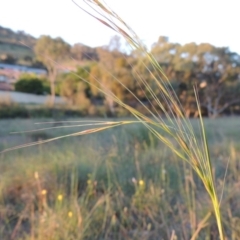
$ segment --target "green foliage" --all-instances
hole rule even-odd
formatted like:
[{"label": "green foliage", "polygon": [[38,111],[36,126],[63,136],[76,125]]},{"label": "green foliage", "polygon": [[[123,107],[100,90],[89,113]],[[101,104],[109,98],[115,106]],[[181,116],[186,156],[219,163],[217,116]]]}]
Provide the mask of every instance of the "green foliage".
[{"label": "green foliage", "polygon": [[20,78],[15,84],[15,91],[27,93],[37,94],[40,95],[44,94],[46,87],[44,89],[43,81],[40,79],[34,76],[30,76],[24,76],[20,77]]},{"label": "green foliage", "polygon": [[70,77],[72,76],[67,76],[62,83],[60,87],[60,95],[65,97],[70,100],[72,104],[74,104],[75,96],[76,98],[77,88],[77,83],[80,81],[78,81],[73,78]]},{"label": "green foliage", "polygon": [[85,81],[88,81],[89,75],[89,68],[87,67],[79,67],[76,72],[69,73],[62,75],[61,79],[60,88],[60,95],[68,99],[69,103],[72,105],[77,105],[81,107],[82,108],[87,108],[90,103],[90,101],[91,93],[89,84]]},{"label": "green foliage", "polygon": [[[48,79],[44,78],[41,78],[42,83],[43,87],[43,93],[48,95],[51,94],[50,84],[49,83]],[[58,95],[57,93],[56,95]]]}]

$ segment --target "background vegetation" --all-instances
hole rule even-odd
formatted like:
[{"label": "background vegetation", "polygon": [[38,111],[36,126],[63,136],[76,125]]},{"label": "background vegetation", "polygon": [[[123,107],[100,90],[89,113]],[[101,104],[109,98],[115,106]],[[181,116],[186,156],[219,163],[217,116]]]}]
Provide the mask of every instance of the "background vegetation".
[{"label": "background vegetation", "polygon": [[[52,100],[52,107],[54,103],[54,96],[57,94],[63,96],[68,99],[68,106],[78,106],[82,108],[99,105],[106,106],[110,115],[115,116],[121,115],[124,110],[103,94],[96,88],[90,84],[104,85],[105,90],[110,91],[115,94],[118,98],[131,106],[139,110],[143,110],[141,104],[121,85],[119,85],[119,81],[122,83],[136,95],[141,102],[149,104],[148,108],[159,108],[148,103],[152,101],[151,96],[145,95],[144,91],[144,86],[137,81],[134,76],[145,79],[156,92],[156,96],[161,100],[162,95],[158,91],[151,75],[147,69],[153,70],[148,58],[143,54],[137,51],[133,51],[123,52],[122,41],[118,36],[113,37],[107,46],[92,48],[79,43],[71,46],[62,39],[58,38],[54,39],[48,36],[42,36],[37,40],[22,32],[16,33],[10,30],[0,27],[0,53],[2,61],[9,61],[3,58],[7,54],[10,59],[16,59],[15,63],[23,61],[27,58],[31,59],[28,66],[35,66],[39,64],[45,67],[48,71],[47,79],[50,81],[44,86],[51,90]],[[208,43],[197,44],[193,42],[183,45],[176,43],[169,42],[168,37],[160,36],[158,40],[153,44],[150,51],[155,57],[158,62],[169,79],[180,100],[186,115],[192,117],[197,116],[197,108],[193,91],[193,84],[198,87],[200,101],[203,115],[215,118],[220,115],[240,115],[240,58],[239,54],[232,52],[226,47],[216,47]],[[28,49],[32,54],[25,52],[25,57],[18,56],[17,49],[13,50],[16,54],[12,55],[5,47],[7,43],[9,45],[19,43],[19,40],[28,46],[33,49]],[[43,92],[40,87],[39,91],[35,88],[32,92]],[[87,85],[81,78],[91,82]],[[45,89],[44,92],[50,92]]]}]

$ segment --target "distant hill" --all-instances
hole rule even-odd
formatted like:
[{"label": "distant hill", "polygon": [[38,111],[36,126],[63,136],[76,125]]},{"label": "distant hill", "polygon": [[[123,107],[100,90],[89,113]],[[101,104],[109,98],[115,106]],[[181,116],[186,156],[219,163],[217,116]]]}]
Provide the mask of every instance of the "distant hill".
[{"label": "distant hill", "polygon": [[[0,26],[0,63],[15,64],[28,66],[35,67],[44,67],[40,62],[36,61],[35,55],[33,50],[32,50],[37,41],[37,38],[35,38],[29,34],[28,34],[23,31],[14,31],[8,28]],[[75,69],[76,65],[81,65],[85,63],[85,61],[89,61],[94,60],[98,61],[98,57],[97,48],[92,48],[80,43],[78,43],[71,47],[71,57],[75,59],[74,61],[70,57],[63,65],[67,67],[72,67]]]},{"label": "distant hill", "polygon": [[31,49],[35,44],[37,39],[28,34],[24,33],[23,31],[19,31],[15,32],[8,28],[3,28],[5,27],[0,26],[0,62],[8,63],[13,64],[19,64],[31,66],[34,62],[35,61],[35,57],[34,53]]},{"label": "distant hill", "polygon": [[3,42],[19,45],[20,43],[21,42],[26,45],[30,47],[33,47],[35,44],[37,39],[32,36],[28,34],[23,31],[19,31],[15,32],[12,30],[8,28],[3,28],[5,27],[0,26],[0,41]]}]

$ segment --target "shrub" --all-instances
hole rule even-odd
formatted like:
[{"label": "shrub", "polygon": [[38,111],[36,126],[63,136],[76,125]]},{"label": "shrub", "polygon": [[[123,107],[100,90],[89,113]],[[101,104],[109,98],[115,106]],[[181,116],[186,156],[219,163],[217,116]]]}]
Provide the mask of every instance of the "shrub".
[{"label": "shrub", "polygon": [[36,94],[40,95],[44,94],[45,90],[45,86],[44,88],[43,84],[42,80],[41,80],[37,78],[32,78],[30,79],[21,79],[15,83],[15,90],[20,92]]}]

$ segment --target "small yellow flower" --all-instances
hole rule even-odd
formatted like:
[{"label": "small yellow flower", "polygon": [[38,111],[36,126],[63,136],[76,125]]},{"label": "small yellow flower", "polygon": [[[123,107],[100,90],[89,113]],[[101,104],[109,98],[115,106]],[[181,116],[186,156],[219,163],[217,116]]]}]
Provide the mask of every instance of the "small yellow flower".
[{"label": "small yellow flower", "polygon": [[88,181],[87,181],[88,186],[89,185],[93,182],[89,179]]},{"label": "small yellow flower", "polygon": [[70,210],[68,213],[68,217],[70,218],[74,215],[73,214]]},{"label": "small yellow flower", "polygon": [[47,194],[47,190],[45,189],[44,188],[41,192],[42,195],[46,195]]},{"label": "small yellow flower", "polygon": [[140,180],[139,183],[140,186],[143,186],[145,184],[143,180]]},{"label": "small yellow flower", "polygon": [[61,195],[60,193],[57,198],[59,201],[62,201],[63,197],[62,193]]}]

